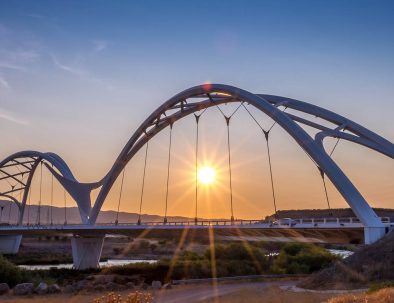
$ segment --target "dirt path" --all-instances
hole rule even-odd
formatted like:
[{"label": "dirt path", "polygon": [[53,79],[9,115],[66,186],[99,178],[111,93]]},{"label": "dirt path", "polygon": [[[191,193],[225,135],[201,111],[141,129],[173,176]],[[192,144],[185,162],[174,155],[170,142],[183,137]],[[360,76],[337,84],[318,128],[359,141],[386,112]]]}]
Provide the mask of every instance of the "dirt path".
[{"label": "dirt path", "polygon": [[[280,286],[290,286],[295,284],[295,281],[251,282],[247,282],[237,281],[239,282],[221,283],[215,286],[210,284],[192,285],[182,286],[184,285],[175,286],[169,290],[162,290],[153,292],[155,298],[154,303],[251,303],[284,303],[288,302],[295,303],[310,303],[323,302],[336,295],[335,294],[307,293],[297,293],[281,289]],[[79,294],[77,295],[65,294],[42,296],[21,297],[9,296],[0,298],[0,302],[9,303],[90,303],[107,293],[95,293],[93,294]],[[125,298],[129,292],[124,291],[119,293]]]}]

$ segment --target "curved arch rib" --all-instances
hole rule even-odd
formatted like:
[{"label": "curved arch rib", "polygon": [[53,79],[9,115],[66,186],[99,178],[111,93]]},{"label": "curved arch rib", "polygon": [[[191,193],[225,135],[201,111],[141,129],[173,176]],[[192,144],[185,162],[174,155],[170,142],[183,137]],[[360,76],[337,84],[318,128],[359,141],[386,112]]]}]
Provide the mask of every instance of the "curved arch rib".
[{"label": "curved arch rib", "polygon": [[[284,129],[318,165],[322,169],[345,199],[361,222],[368,228],[378,228],[376,237],[380,237],[381,229],[383,224],[356,188],[338,166],[327,154],[320,142],[326,136],[340,137],[374,149],[394,159],[394,148],[392,143],[359,125],[343,117],[322,108],[300,101],[287,98],[265,95],[257,95],[235,87],[219,84],[201,85],[185,90],[167,101],[149,116],[141,125],[133,135],[119,155],[111,169],[102,181],[103,185],[92,210],[89,223],[94,224],[103,203],[110,189],[124,167],[141,147],[153,136],[172,123],[190,114],[205,108],[224,103],[244,101],[252,105],[270,117]],[[279,106],[284,106],[319,117],[338,126],[342,126],[354,134],[349,134],[334,132],[329,132],[330,129],[314,122],[285,113],[278,109]],[[320,129],[323,133],[318,140],[314,140],[296,121]],[[203,98],[207,96],[209,98],[199,102],[188,103],[187,100],[193,98]],[[176,111],[168,116],[167,111]],[[376,236],[371,234],[372,238]]]}]

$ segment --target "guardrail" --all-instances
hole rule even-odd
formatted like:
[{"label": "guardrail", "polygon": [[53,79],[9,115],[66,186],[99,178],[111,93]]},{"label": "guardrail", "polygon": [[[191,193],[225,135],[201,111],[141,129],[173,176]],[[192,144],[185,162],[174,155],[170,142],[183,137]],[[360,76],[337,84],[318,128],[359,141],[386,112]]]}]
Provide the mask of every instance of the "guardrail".
[{"label": "guardrail", "polygon": [[[333,225],[344,226],[348,224],[359,224],[361,223],[359,219],[355,217],[335,218],[329,217],[331,218],[306,218],[298,219],[284,218],[273,221],[267,220],[208,220],[190,221],[168,222],[165,223],[161,222],[142,222],[141,224],[135,223],[97,223],[91,227],[118,227],[139,226],[143,227],[146,226],[151,227],[158,226],[162,227],[167,226],[227,226],[262,225],[267,225],[267,227],[293,227],[301,225],[321,226],[322,225]],[[31,224],[27,225],[7,224],[0,224],[0,229],[18,229],[22,228],[33,229],[71,229],[74,227],[87,227],[87,225],[75,223],[67,224]],[[394,223],[394,218],[386,217],[381,217],[382,223]]]}]

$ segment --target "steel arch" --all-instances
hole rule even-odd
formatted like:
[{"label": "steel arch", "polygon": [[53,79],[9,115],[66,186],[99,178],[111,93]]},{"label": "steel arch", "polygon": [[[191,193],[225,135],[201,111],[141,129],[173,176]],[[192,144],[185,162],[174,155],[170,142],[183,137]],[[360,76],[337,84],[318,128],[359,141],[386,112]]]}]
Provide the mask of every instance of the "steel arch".
[{"label": "steel arch", "polygon": [[[55,166],[55,171],[51,166],[46,165],[64,187],[77,202],[83,223],[94,224],[101,208],[113,184],[125,166],[143,145],[163,129],[186,116],[206,108],[225,103],[236,102],[245,102],[252,105],[270,117],[288,133],[313,160],[328,177],[342,195],[359,219],[370,232],[366,234],[367,242],[372,242],[381,236],[383,224],[359,192],[343,172],[324,150],[323,141],[326,137],[341,138],[372,149],[394,159],[394,145],[384,138],[354,122],[329,110],[301,101],[283,97],[263,94],[256,94],[231,86],[220,84],[206,84],[190,88],[176,95],[157,108],[140,126],[131,137],[104,178],[95,183],[81,183],[77,181],[64,161],[57,155],[50,153],[41,153],[33,151],[26,151],[12,155],[0,163],[0,168],[6,163],[14,158],[25,156],[37,159],[38,163],[43,159]],[[294,113],[282,112],[278,107],[283,106],[293,110],[297,113],[305,113],[320,118],[334,126],[329,127],[315,121],[298,116]],[[309,125],[319,131],[313,139],[299,124]],[[101,186],[101,189],[93,206],[91,208],[90,191]],[[21,207],[26,203],[27,191],[25,191]],[[32,175],[36,169],[32,169]]]},{"label": "steel arch", "polygon": [[[39,163],[43,162],[44,164],[59,181],[69,192],[77,202],[81,215],[82,221],[86,217],[85,213],[88,215],[90,211],[90,199],[88,204],[78,197],[79,193],[75,191],[81,187],[66,163],[61,157],[54,153],[45,153],[27,150],[15,153],[6,158],[0,162],[0,171],[3,175],[8,173],[4,170],[8,167],[15,167],[15,166],[24,168],[26,171],[16,174],[18,175],[22,175],[22,180],[18,180],[14,175],[5,176],[13,179],[21,185],[17,188],[13,188],[9,191],[5,192],[0,192],[0,195],[16,203],[19,209],[19,213],[18,224],[22,224],[24,215],[24,212],[32,180]],[[14,197],[10,195],[11,192],[23,191],[23,195],[21,201],[19,201]],[[28,176],[25,184],[23,181],[23,176],[25,174]],[[66,184],[73,184],[73,188],[67,188]],[[20,159],[26,159],[23,161]]]},{"label": "steel arch", "polygon": [[[325,151],[322,143],[324,138],[329,136],[351,141],[372,149],[394,159],[394,145],[387,140],[352,121],[330,111],[308,103],[288,98],[268,95],[257,95],[235,87],[219,84],[210,84],[193,87],[178,94],[164,103],[143,122],[124,147],[109,172],[102,180],[102,187],[95,203],[89,221],[90,225],[94,223],[107,195],[113,184],[127,163],[143,145],[155,135],[169,125],[186,116],[202,109],[224,103],[235,102],[247,102],[268,115],[286,131],[316,163],[329,178],[364,225],[368,228],[382,228],[383,224],[359,192],[343,172]],[[285,113],[278,109],[280,105],[321,118],[335,125],[333,129],[289,113]],[[314,139],[297,123],[299,123],[314,127],[320,131]],[[205,98],[205,100],[188,104],[187,100],[193,98]],[[346,133],[341,130],[346,130],[351,133]],[[171,114],[167,114],[170,110]]]}]

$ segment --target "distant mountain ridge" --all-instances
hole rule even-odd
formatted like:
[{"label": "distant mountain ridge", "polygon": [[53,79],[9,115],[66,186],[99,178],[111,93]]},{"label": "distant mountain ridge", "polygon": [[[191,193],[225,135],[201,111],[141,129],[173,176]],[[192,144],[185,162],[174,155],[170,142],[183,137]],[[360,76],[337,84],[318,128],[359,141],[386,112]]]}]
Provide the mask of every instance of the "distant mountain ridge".
[{"label": "distant mountain ridge", "polygon": [[[65,207],[52,206],[51,212],[51,206],[43,205],[40,207],[40,217],[39,215],[39,209],[38,205],[26,206],[24,217],[24,223],[37,224],[39,216],[41,225],[47,223],[62,224],[66,221],[71,224],[76,224],[81,223],[78,207],[67,207],[65,216]],[[326,218],[333,217],[337,218],[350,217],[356,217],[351,208],[342,208],[340,209],[311,209],[289,210],[280,210],[274,215],[266,216],[265,220],[274,220],[280,218],[291,218],[295,219],[306,218]],[[9,201],[0,200],[0,218],[0,222],[6,223],[10,222],[14,224],[17,222],[18,210],[15,204]],[[112,210],[101,210],[96,223],[114,223],[116,219],[116,211]],[[139,215],[137,213],[119,212],[118,223],[137,223]],[[165,218],[161,215],[141,214],[141,222],[163,222]],[[394,209],[378,208],[373,208],[378,216],[394,218]],[[168,216],[167,219],[170,222],[179,222],[194,221],[194,218],[182,216]],[[224,220],[229,219],[217,218],[211,219],[203,218],[199,218],[199,220]],[[2,212],[1,207],[3,207]]]},{"label": "distant mountain ridge", "polygon": [[[63,224],[65,221],[70,224],[76,224],[81,223],[78,207],[69,207],[65,208],[54,206],[43,205],[40,207],[36,205],[27,206],[25,210],[24,219],[24,223],[37,224],[40,216],[40,223],[43,224],[49,223],[58,224]],[[14,224],[17,222],[18,211],[17,207],[13,202],[0,200],[0,207],[3,207],[0,215],[0,222],[6,223],[10,222]],[[107,210],[105,211],[101,210],[97,219],[97,223],[114,223],[116,219],[116,211],[112,210]],[[139,213],[119,212],[118,221],[120,223],[134,223],[138,221]],[[164,217],[159,215],[141,214],[141,222],[164,222]],[[170,222],[178,222],[193,221],[194,218],[179,216],[168,216],[167,219]],[[214,220],[225,220],[223,219],[211,219]]]}]

